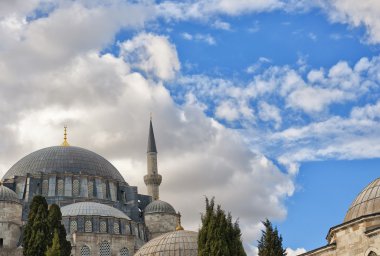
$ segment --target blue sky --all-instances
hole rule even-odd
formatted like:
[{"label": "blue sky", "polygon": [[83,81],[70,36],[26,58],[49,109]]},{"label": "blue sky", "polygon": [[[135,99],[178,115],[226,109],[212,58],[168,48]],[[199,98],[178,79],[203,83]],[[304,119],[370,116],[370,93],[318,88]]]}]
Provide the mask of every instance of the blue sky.
[{"label": "blue sky", "polygon": [[0,131],[4,138],[0,143],[0,174],[5,173],[13,163],[28,153],[61,140],[61,126],[68,124],[71,144],[90,149],[106,157],[117,167],[129,183],[137,186],[144,193],[145,151],[148,114],[153,112],[157,143],[159,150],[159,169],[164,178],[161,190],[163,197],[182,213],[184,226],[196,230],[199,226],[199,214],[203,209],[203,195],[216,196],[216,201],[240,220],[245,247],[249,255],[256,255],[256,241],[260,234],[260,221],[269,217],[278,226],[290,255],[324,245],[327,232],[332,225],[340,224],[351,202],[364,186],[377,177],[380,153],[380,103],[379,99],[380,67],[380,4],[375,0],[328,0],[308,1],[280,0],[240,0],[134,1],[116,0],[98,1],[88,0],[68,1],[35,0],[27,1],[0,1]]}]

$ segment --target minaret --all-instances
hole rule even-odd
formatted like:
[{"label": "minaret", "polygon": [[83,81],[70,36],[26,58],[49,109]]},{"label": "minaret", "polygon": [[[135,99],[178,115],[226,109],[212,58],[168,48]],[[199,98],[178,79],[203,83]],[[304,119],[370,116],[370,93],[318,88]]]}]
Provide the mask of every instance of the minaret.
[{"label": "minaret", "polygon": [[157,161],[157,152],[152,123],[152,118],[150,118],[149,136],[148,140],[147,153],[147,175],[144,176],[144,181],[147,187],[147,189],[148,195],[152,196],[153,200],[153,201],[159,199],[159,187],[162,181],[162,176],[158,174]]}]

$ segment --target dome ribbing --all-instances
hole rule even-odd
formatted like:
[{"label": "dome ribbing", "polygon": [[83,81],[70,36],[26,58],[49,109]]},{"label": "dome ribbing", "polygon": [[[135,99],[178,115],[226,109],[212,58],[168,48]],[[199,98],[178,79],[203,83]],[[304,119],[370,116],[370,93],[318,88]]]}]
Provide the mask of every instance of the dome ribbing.
[{"label": "dome ribbing", "polygon": [[66,217],[67,216],[93,216],[112,217],[130,220],[130,218],[125,214],[119,210],[113,207],[103,204],[91,202],[81,202],[77,203],[71,204],[64,206],[61,208],[62,216]]},{"label": "dome ribbing", "polygon": [[111,163],[101,156],[91,151],[79,147],[67,146],[54,146],[52,147],[44,148],[36,151],[24,157],[12,166],[4,176],[2,180],[12,178],[15,176],[26,176],[27,173],[34,174],[44,173],[47,174],[53,173],[58,174],[70,173],[68,174],[78,174],[103,177],[105,178],[117,180],[121,182],[125,182],[124,179],[119,172]]},{"label": "dome ribbing", "polygon": [[176,214],[176,212],[174,208],[168,203],[164,201],[159,200],[155,200],[146,206],[144,213],[146,214],[159,213],[163,213]]},{"label": "dome ribbing", "polygon": [[198,233],[191,231],[187,231],[181,230],[164,234],[160,236],[153,239],[140,248],[134,256],[170,256],[175,255],[198,256]]},{"label": "dome ribbing", "polygon": [[2,185],[0,185],[0,201],[11,202],[13,202],[20,203],[20,202],[18,198],[16,193],[10,189]]},{"label": "dome ribbing", "polygon": [[345,217],[344,222],[348,222],[349,221],[363,216],[372,214],[376,213],[380,213],[380,177],[372,182],[365,188],[358,195],[351,205]]}]

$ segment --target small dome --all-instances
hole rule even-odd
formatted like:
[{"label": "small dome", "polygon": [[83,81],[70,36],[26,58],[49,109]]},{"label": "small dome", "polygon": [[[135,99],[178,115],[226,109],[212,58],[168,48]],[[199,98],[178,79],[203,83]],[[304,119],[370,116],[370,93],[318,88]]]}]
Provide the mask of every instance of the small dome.
[{"label": "small dome", "polygon": [[157,255],[162,256],[181,255],[192,256],[198,256],[198,243],[197,245],[198,237],[198,233],[191,231],[179,230],[181,231],[175,231],[164,234],[153,239],[140,248],[134,256],[153,256]]},{"label": "small dome", "polygon": [[19,200],[16,193],[10,189],[2,185],[0,185],[0,201],[14,202],[19,203],[21,202]]},{"label": "small dome", "polygon": [[363,216],[372,214],[376,213],[380,213],[380,177],[369,184],[356,198],[351,205],[345,217],[344,222],[348,222],[349,221]]},{"label": "small dome", "polygon": [[130,218],[125,214],[121,211],[113,207],[103,204],[91,202],[81,202],[77,203],[71,204],[61,207],[62,216],[64,217],[71,216],[93,216],[112,217],[130,220]]},{"label": "small dome", "polygon": [[146,206],[144,213],[147,214],[159,213],[163,213],[176,214],[176,212],[174,208],[168,203],[164,201],[159,200],[155,200]]},{"label": "small dome", "polygon": [[54,146],[52,147],[44,148],[36,151],[22,158],[9,169],[4,176],[2,180],[12,178],[15,176],[25,176],[29,173],[33,174],[46,173],[44,174],[57,173],[63,173],[78,174],[94,176],[98,176],[110,179],[114,179],[124,183],[124,179],[117,169],[107,160],[101,156],[93,152],[83,148],[71,146]]}]

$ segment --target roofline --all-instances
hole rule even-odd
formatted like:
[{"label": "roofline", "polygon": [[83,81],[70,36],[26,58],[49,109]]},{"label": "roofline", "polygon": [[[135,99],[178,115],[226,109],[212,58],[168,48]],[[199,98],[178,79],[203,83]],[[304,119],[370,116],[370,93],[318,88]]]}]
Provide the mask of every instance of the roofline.
[{"label": "roofline", "polygon": [[335,230],[340,229],[353,224],[357,222],[360,222],[368,218],[372,218],[375,217],[380,216],[380,212],[376,212],[378,213],[374,213],[361,216],[346,222],[344,222],[341,224],[334,226],[330,228],[326,237],[326,238],[328,241],[331,236],[332,232],[337,231]]},{"label": "roofline", "polygon": [[315,249],[298,255],[296,256],[302,256],[309,255],[314,253],[323,251],[331,249],[335,249],[336,245],[336,243],[331,243],[333,244],[329,244]]}]

